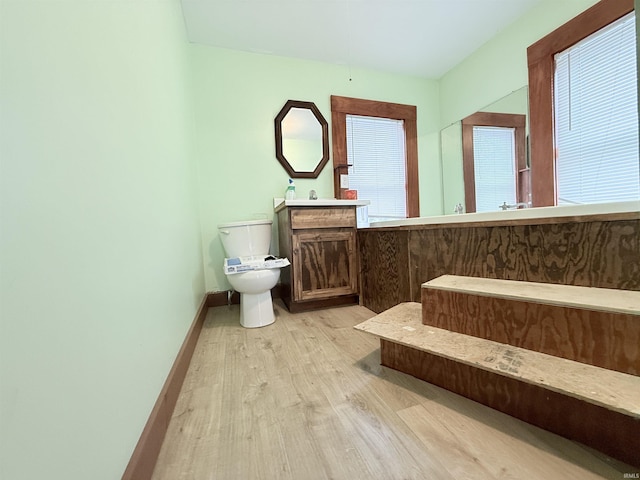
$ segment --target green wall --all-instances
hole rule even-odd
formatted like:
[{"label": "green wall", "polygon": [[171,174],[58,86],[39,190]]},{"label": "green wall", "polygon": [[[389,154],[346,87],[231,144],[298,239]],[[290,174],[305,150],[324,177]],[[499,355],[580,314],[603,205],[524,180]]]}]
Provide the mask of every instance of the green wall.
[{"label": "green wall", "polygon": [[121,477],[204,293],[195,168],[191,153],[187,44],[179,2],[1,1],[0,6],[0,266],[0,478],[11,480],[113,480]]},{"label": "green wall", "polygon": [[[330,96],[337,95],[417,105],[421,215],[432,215],[441,213],[441,177],[438,144],[438,86],[436,81],[354,69],[350,80],[348,67],[195,45],[191,49],[191,63],[194,86],[197,154],[203,251],[207,291],[220,291],[230,288],[222,271],[224,255],[216,227],[219,223],[263,217],[273,218],[273,198],[283,196],[289,177],[275,158],[274,119],[288,99],[314,102],[326,119],[331,123]],[[307,198],[310,189],[315,189],[320,197],[333,198],[332,166],[330,162],[317,179],[296,179],[298,198]],[[277,241],[274,235],[272,250],[277,250]]]}]

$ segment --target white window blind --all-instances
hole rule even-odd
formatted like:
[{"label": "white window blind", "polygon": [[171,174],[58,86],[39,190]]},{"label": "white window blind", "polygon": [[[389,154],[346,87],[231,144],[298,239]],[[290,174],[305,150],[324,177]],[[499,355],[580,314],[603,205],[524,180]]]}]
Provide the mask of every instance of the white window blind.
[{"label": "white window blind", "polygon": [[638,151],[638,131],[635,15],[631,13],[557,55],[554,88],[556,165],[558,204],[574,204],[632,200],[640,198],[640,167]]},{"label": "white window blind", "polygon": [[346,115],[347,133],[347,161],[351,166],[348,171],[350,189],[358,190],[358,198],[370,200],[368,211],[370,221],[377,221],[406,218],[406,167],[404,123],[402,120],[352,115]]},{"label": "white window blind", "polygon": [[516,204],[516,172],[515,149],[515,129],[506,127],[473,126],[473,133],[474,173],[475,179],[476,203],[476,212],[495,211],[505,202],[509,204]]}]

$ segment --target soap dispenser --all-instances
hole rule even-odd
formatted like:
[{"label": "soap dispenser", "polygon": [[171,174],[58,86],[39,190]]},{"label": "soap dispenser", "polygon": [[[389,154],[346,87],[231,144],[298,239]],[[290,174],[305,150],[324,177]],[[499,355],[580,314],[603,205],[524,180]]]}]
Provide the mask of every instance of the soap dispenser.
[{"label": "soap dispenser", "polygon": [[294,182],[290,177],[288,186],[286,190],[285,197],[286,200],[294,200],[296,197],[295,186]]}]

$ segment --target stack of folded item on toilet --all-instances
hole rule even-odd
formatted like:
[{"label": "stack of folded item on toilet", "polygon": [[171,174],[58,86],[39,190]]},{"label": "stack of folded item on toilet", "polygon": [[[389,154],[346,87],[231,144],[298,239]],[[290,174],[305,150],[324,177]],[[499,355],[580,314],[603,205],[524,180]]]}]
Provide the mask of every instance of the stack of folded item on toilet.
[{"label": "stack of folded item on toilet", "polygon": [[277,258],[270,255],[268,256],[254,256],[230,258],[225,259],[224,264],[224,270],[226,274],[241,273],[254,270],[271,269],[284,267],[290,265],[288,258]]}]

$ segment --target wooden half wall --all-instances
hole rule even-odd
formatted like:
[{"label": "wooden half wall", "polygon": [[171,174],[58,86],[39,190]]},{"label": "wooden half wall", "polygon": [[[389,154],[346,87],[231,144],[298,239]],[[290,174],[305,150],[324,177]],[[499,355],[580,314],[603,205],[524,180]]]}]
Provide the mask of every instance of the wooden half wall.
[{"label": "wooden half wall", "polygon": [[519,220],[454,224],[417,225],[397,227],[358,229],[358,242],[361,282],[361,301],[364,306],[378,313],[406,301],[421,302],[421,284],[445,274],[630,290],[640,290],[640,217],[637,212],[574,217]]}]

